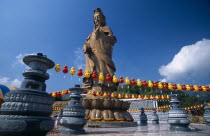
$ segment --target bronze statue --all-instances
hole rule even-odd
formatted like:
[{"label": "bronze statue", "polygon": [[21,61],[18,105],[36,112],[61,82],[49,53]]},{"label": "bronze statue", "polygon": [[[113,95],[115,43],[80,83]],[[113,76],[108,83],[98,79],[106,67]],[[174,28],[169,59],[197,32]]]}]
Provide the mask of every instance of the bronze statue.
[{"label": "bronze statue", "polygon": [[[116,70],[114,62],[112,60],[112,55],[113,47],[117,40],[108,26],[106,26],[106,18],[103,14],[100,8],[98,8],[94,10],[94,27],[93,32],[89,35],[83,48],[85,54],[86,62],[86,70],[88,70],[92,73],[94,71],[98,73],[96,74],[103,73],[105,78],[106,74],[110,74],[112,78]],[[107,83],[104,79],[103,81],[99,80],[95,80],[89,79],[84,78],[83,81],[84,82],[83,87],[89,90],[98,91],[107,91],[116,89],[116,85],[111,82]]]},{"label": "bronze statue", "polygon": [[[83,48],[85,54],[86,62],[86,70],[90,71],[90,73],[95,72],[98,74],[103,73],[106,78],[106,74],[110,74],[111,78],[116,70],[114,62],[112,60],[112,55],[113,47],[116,42],[117,41],[110,28],[106,26],[106,19],[101,10],[98,8],[94,10],[94,29],[88,37],[85,44]],[[130,103],[121,101],[114,98],[105,98],[105,96],[95,95],[88,94],[86,98],[81,102],[86,109],[86,119],[90,122],[132,122],[133,120],[132,116],[126,111],[129,109]],[[87,78],[83,77],[83,88],[89,90],[98,92],[103,91],[107,92],[116,91],[117,85],[112,82],[113,81],[108,82],[105,80],[100,80],[91,78]]]}]

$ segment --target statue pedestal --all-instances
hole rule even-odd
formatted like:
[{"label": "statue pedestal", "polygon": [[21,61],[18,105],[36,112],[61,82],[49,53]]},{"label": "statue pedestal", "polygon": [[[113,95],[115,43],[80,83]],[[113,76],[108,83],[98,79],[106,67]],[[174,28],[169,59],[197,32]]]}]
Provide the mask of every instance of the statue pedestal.
[{"label": "statue pedestal", "polygon": [[137,123],[132,122],[134,121],[134,120],[130,113],[126,111],[129,109],[130,105],[130,103],[129,102],[125,102],[121,100],[110,98],[106,98],[99,96],[94,96],[92,95],[87,98],[84,98],[83,101],[82,105],[86,108],[86,116],[85,118],[87,119],[89,126],[94,125],[95,123],[101,126],[137,126]]}]

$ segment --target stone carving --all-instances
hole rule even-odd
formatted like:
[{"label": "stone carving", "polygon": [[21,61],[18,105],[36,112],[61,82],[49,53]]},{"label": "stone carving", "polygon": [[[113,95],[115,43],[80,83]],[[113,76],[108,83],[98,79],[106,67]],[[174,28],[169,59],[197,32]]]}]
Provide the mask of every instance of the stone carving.
[{"label": "stone carving", "polygon": [[46,87],[45,80],[49,79],[49,74],[46,73],[48,69],[54,68],[54,62],[49,59],[44,55],[40,53],[36,55],[28,55],[23,58],[23,62],[31,68],[28,70],[24,71],[23,75],[25,78],[21,84],[20,89],[7,93],[4,98],[5,104],[4,102],[1,109],[0,122],[0,135],[3,136],[13,135],[18,136],[24,136],[28,135],[35,136],[35,135],[44,136],[51,130],[52,130],[54,126],[54,122],[50,116],[52,113],[52,105],[54,101],[53,97],[49,95],[46,91]]},{"label": "stone carving", "polygon": [[[84,117],[90,121],[133,121],[133,118],[129,112],[126,111],[129,109],[130,103],[128,102],[124,102],[120,100],[116,100],[108,98],[102,99],[85,99],[87,98],[83,99],[82,104],[86,109],[86,117]],[[91,107],[89,104],[92,102]]]},{"label": "stone carving", "polygon": [[[84,134],[85,132],[84,128],[83,128],[86,123],[85,114],[85,109],[82,105],[81,101],[79,100],[82,98],[81,93],[82,92],[85,90],[81,89],[79,85],[76,85],[75,88],[71,88],[70,91],[71,89],[70,99],[71,97],[70,104],[66,106],[65,107],[61,115],[62,118],[61,118],[60,122],[62,126],[61,130],[61,134],[67,135],[72,134]],[[85,104],[86,106],[89,104]]]},{"label": "stone carving", "polygon": [[[118,83],[117,84],[110,81],[105,80],[107,74],[109,74],[112,80],[113,75],[116,70],[114,62],[112,60],[112,55],[113,47],[117,40],[108,26],[106,26],[106,18],[102,12],[100,8],[94,9],[94,28],[88,37],[85,44],[84,43],[83,49],[85,54],[86,62],[86,70],[90,71],[90,73],[96,72],[98,74],[98,78],[94,79],[90,78],[83,78],[83,83],[82,88],[90,91],[101,92],[109,92],[116,91]],[[98,95],[92,95],[88,94],[85,100],[83,100],[83,104],[86,109],[86,114],[85,118],[90,122],[129,122],[133,121],[132,116],[127,111],[130,105],[130,103],[119,100],[113,99],[114,98],[109,99],[105,97]],[[104,76],[104,80],[99,80],[99,78],[102,74]],[[137,123],[132,123],[135,125]],[[91,76],[95,74],[89,75]]]},{"label": "stone carving", "polygon": [[170,96],[170,100],[171,108],[168,113],[169,114],[168,118],[168,122],[170,125],[170,130],[177,131],[188,131],[190,130],[188,126],[189,126],[190,122],[188,118],[187,120],[187,111],[183,110],[180,106],[180,100],[179,102],[178,97],[180,95],[176,94],[171,94]]},{"label": "stone carving", "polygon": [[[107,25],[106,27],[106,18],[103,14],[100,8],[98,8],[94,10],[94,27],[93,32],[89,35],[83,48],[85,54],[86,62],[86,70],[88,70],[91,72],[96,71],[99,75],[99,73],[103,73],[104,75],[109,74],[111,75],[111,78],[116,70],[114,62],[112,60],[112,55],[113,47],[117,40],[116,39],[111,30]],[[111,81],[109,83],[104,80],[97,80],[99,79],[94,80],[94,82],[90,79],[86,79],[84,78],[83,82],[84,80],[83,88],[91,89],[94,91],[115,90],[116,88],[115,83],[114,85]]]},{"label": "stone carving", "polygon": [[204,110],[205,108],[204,118],[206,122],[207,130],[209,130],[210,132],[210,103],[206,103],[205,106]]},{"label": "stone carving", "polygon": [[152,117],[151,115],[152,124],[159,124],[159,118],[156,112],[156,110],[153,110]]},{"label": "stone carving", "polygon": [[147,116],[144,111],[144,108],[139,109],[141,110],[140,119],[140,126],[147,126],[148,123],[146,122],[148,121]]}]

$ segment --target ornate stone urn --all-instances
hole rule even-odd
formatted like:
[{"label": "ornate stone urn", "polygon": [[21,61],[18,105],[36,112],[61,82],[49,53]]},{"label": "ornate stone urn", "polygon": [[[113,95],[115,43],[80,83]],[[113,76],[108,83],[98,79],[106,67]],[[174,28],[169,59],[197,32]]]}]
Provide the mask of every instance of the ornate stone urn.
[{"label": "ornate stone urn", "polygon": [[[84,134],[85,132],[84,128],[83,128],[86,123],[85,114],[85,109],[82,105],[81,101],[79,100],[82,98],[81,93],[84,91],[81,87],[80,89],[80,85],[76,85],[75,88],[71,88],[68,90],[71,90],[70,99],[71,97],[70,104],[66,106],[65,107],[61,116],[62,117],[60,121],[60,122],[62,126],[60,133],[65,135],[76,134]],[[87,103],[86,105],[87,107],[89,103]]]},{"label": "ornate stone urn", "polygon": [[37,55],[28,55],[23,58],[23,62],[31,68],[26,70],[23,73],[24,79],[21,84],[20,89],[10,92],[5,95],[4,100],[5,101],[2,105],[1,109],[0,122],[0,136],[9,136],[13,135],[18,136],[45,136],[50,130],[54,128],[54,122],[50,116],[52,113],[52,105],[54,101],[53,97],[49,95],[46,91],[46,87],[45,80],[49,79],[49,75],[46,71],[54,67],[54,62],[41,53],[37,53]]},{"label": "ornate stone urn", "polygon": [[168,113],[169,114],[168,118],[168,122],[170,125],[170,130],[177,131],[188,131],[190,130],[188,126],[189,126],[190,122],[188,118],[186,117],[188,116],[187,111],[183,110],[180,106],[180,100],[179,102],[178,97],[179,95],[177,94],[171,94],[170,96],[170,100],[171,108]]},{"label": "ornate stone urn", "polygon": [[139,109],[141,110],[140,119],[140,126],[147,126],[148,123],[146,122],[148,121],[147,116],[144,111],[144,108]]},{"label": "ornate stone urn", "polygon": [[205,104],[205,108],[203,109],[205,109],[204,118],[206,122],[207,130],[209,130],[210,132],[210,103],[206,103],[208,104]]},{"label": "ornate stone urn", "polygon": [[156,112],[156,110],[153,110],[152,117],[151,115],[152,124],[159,124],[159,118]]}]

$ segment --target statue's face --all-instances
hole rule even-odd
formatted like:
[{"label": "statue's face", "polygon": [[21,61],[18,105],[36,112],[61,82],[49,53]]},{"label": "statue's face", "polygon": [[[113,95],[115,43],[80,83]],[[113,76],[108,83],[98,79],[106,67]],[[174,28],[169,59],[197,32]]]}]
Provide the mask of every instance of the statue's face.
[{"label": "statue's face", "polygon": [[97,14],[94,16],[94,23],[97,25],[101,23],[101,15]]},{"label": "statue's face", "polygon": [[100,26],[98,25],[103,26],[105,25],[105,21],[103,15],[102,15],[99,13],[95,13],[94,18],[94,22],[96,26]]}]

